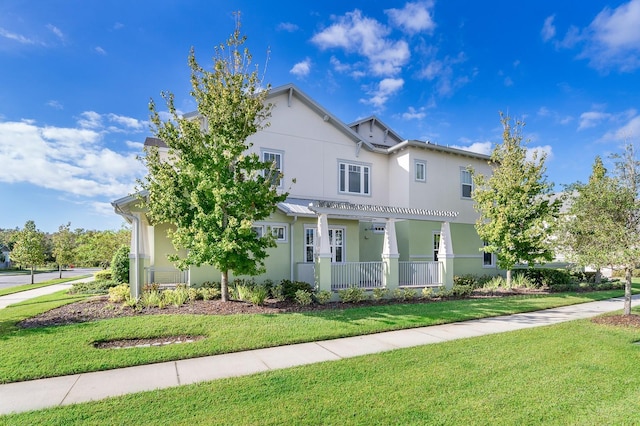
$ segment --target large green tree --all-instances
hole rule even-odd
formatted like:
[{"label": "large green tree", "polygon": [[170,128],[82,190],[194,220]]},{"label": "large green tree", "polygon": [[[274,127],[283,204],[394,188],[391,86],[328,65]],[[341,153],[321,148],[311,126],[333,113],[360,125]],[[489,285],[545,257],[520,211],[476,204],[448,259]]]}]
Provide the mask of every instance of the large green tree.
[{"label": "large green tree", "polygon": [[221,283],[222,301],[228,301],[228,279],[230,271],[239,275],[255,275],[263,272],[268,248],[276,245],[270,233],[258,238],[252,228],[253,223],[266,218],[275,211],[276,204],[286,198],[287,193],[279,194],[274,184],[277,171],[274,164],[261,161],[258,155],[247,152],[251,145],[246,139],[268,125],[271,106],[265,102],[269,87],[262,88],[256,69],[251,70],[251,56],[244,46],[246,37],[241,35],[238,19],[235,30],[226,43],[215,48],[213,71],[207,71],[198,64],[192,48],[188,61],[191,71],[192,95],[196,102],[201,120],[185,119],[177,114],[172,93],[162,93],[172,118],[166,121],[162,121],[154,103],[150,102],[151,118],[155,135],[168,145],[168,159],[161,159],[157,149],[150,148],[143,159],[149,173],[140,186],[149,194],[144,201],[150,219],[155,223],[169,223],[174,226],[168,235],[179,254],[169,257],[182,270],[191,265],[213,265],[222,272]]},{"label": "large green tree", "polygon": [[52,237],[53,245],[53,256],[59,268],[59,277],[62,278],[62,267],[63,265],[67,266],[73,264],[76,258],[76,234],[70,229],[71,223],[66,223],[68,224],[59,226],[58,232],[54,233]]},{"label": "large green tree", "polygon": [[547,156],[543,153],[534,152],[531,160],[527,160],[527,150],[523,143],[522,129],[525,123],[518,121],[513,122],[508,116],[500,114],[503,127],[503,141],[495,146],[491,158],[494,169],[490,176],[474,173],[473,177],[474,189],[472,193],[476,208],[480,215],[476,223],[476,229],[480,237],[486,244],[481,250],[496,254],[498,266],[507,271],[507,285],[511,286],[511,270],[516,264],[525,263],[531,266],[536,263],[551,261],[553,252],[549,243],[550,232],[559,211],[559,200],[551,200],[552,184],[546,181],[544,162]]},{"label": "large green tree", "polygon": [[123,245],[128,245],[130,241],[131,235],[130,229],[124,228],[118,231],[108,230],[101,231],[78,229],[75,231],[76,235],[76,260],[81,264],[85,266],[99,266],[103,268],[108,268],[115,252]]},{"label": "large green tree", "polygon": [[614,258],[612,264],[623,266],[625,274],[624,315],[631,315],[632,279],[633,271],[640,258],[640,164],[633,144],[627,143],[624,148],[623,152],[612,156],[615,161],[615,177],[619,185],[614,209],[615,217],[619,222],[619,232],[612,234],[613,244],[618,248],[613,253]]},{"label": "large green tree", "polygon": [[557,244],[559,251],[565,254],[567,260],[574,262],[581,266],[593,266],[596,270],[596,282],[600,282],[600,269],[613,264],[619,246],[620,232],[624,232],[625,211],[628,207],[630,192],[623,190],[618,181],[608,175],[601,158],[597,156],[594,162],[589,180],[586,184],[579,182],[570,185],[566,188],[568,209],[559,222]]},{"label": "large green tree", "polygon": [[24,228],[18,231],[15,235],[15,243],[11,255],[12,262],[24,266],[30,267],[31,273],[31,283],[34,284],[34,273],[35,267],[43,264],[45,259],[45,235],[37,229],[34,221],[29,220],[25,224]]}]

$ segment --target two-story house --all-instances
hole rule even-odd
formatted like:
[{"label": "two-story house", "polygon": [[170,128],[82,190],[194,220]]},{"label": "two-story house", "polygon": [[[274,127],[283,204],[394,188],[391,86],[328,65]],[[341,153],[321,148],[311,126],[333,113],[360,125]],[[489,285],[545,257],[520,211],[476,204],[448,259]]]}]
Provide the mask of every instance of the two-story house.
[{"label": "two-story house", "polygon": [[[491,173],[490,157],[419,140],[405,140],[377,118],[372,116],[347,125],[295,86],[290,84],[270,90],[267,101],[274,105],[268,127],[251,136],[252,151],[275,163],[282,173],[281,190],[290,192],[288,198],[268,220],[254,224],[257,234],[272,232],[278,241],[265,263],[267,270],[257,281],[270,279],[276,282],[285,279],[306,281],[324,289],[336,290],[356,285],[368,289],[379,287],[452,285],[453,275],[496,273],[494,256],[479,251],[483,244],[473,227],[477,217],[471,195],[473,185],[470,168],[483,175]],[[169,224],[150,224],[143,211],[137,208],[138,196],[132,195],[112,202],[116,212],[132,224],[131,267],[132,291],[136,294],[144,283],[220,281],[220,272],[211,266],[193,267],[186,271],[177,271],[166,257],[175,251],[166,235]],[[168,149],[160,139],[148,138],[144,145],[156,145],[162,151]],[[186,114],[195,120],[198,114]]]}]

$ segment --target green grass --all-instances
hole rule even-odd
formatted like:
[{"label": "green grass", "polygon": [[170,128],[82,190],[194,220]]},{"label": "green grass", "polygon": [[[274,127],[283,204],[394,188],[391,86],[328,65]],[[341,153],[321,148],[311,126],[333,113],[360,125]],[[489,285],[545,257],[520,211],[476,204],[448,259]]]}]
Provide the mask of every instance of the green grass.
[{"label": "green grass", "polygon": [[[520,296],[490,299],[472,299],[420,304],[390,305],[300,313],[268,315],[239,315],[219,316],[197,315],[166,315],[127,317],[72,325],[19,330],[14,323],[20,319],[34,315],[39,310],[51,309],[51,302],[67,303],[73,299],[61,294],[53,295],[46,299],[36,299],[0,310],[0,353],[4,354],[0,368],[0,383],[26,380],[203,356],[260,348],[358,335],[530,311],[616,297],[623,293],[619,290],[592,293],[562,294],[543,296]],[[119,350],[95,349],[93,343],[101,340],[158,337],[168,335],[205,335],[205,339],[189,344]]]},{"label": "green grass", "polygon": [[603,425],[640,424],[640,370],[638,366],[640,347],[631,343],[640,340],[640,330],[595,325],[586,319],[551,326],[478,337],[265,373],[107,399],[102,401],[49,409],[0,418],[0,423],[15,425],[39,424],[58,425],[128,424],[145,425],[165,424],[178,425],[269,425],[292,424],[379,425],[397,424],[486,425],[591,424]]},{"label": "green grass", "polygon": [[49,280],[44,282],[32,284],[28,284],[20,285],[3,289],[0,289],[0,296],[3,296],[13,294],[24,291],[35,289],[52,285],[57,284],[73,281],[84,278],[90,277],[92,275],[82,275],[73,277],[58,279]]}]

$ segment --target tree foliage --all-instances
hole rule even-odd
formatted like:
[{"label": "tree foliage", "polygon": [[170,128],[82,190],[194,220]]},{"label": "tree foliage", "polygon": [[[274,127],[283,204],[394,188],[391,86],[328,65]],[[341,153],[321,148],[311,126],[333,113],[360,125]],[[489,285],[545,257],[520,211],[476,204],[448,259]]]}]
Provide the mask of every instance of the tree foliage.
[{"label": "tree foliage", "polygon": [[101,231],[78,229],[75,231],[77,244],[76,251],[76,261],[85,266],[109,268],[112,257],[120,246],[130,244],[131,234],[130,229],[124,228],[118,231],[108,230]]},{"label": "tree foliage", "polygon": [[161,119],[154,102],[150,102],[151,118],[155,135],[168,146],[168,160],[161,159],[157,148],[150,148],[143,160],[148,169],[148,175],[141,185],[148,195],[144,201],[150,219],[155,223],[169,223],[174,226],[168,235],[179,254],[169,257],[182,270],[192,265],[210,264],[222,271],[222,299],[228,300],[228,273],[254,275],[263,272],[267,249],[276,245],[271,234],[257,238],[252,228],[253,223],[266,218],[275,211],[276,204],[285,199],[287,194],[279,194],[273,183],[274,164],[261,161],[258,155],[247,152],[251,145],[246,139],[267,125],[272,105],[265,103],[269,85],[262,91],[257,71],[251,71],[251,56],[244,46],[246,38],[240,34],[239,19],[235,30],[226,43],[215,48],[213,71],[207,71],[197,63],[193,49],[189,56],[192,89],[191,94],[197,103],[201,121],[180,117],[175,108],[173,94],[162,93],[172,118],[166,122]]},{"label": "tree foliage", "polygon": [[129,260],[130,248],[126,245],[122,245],[114,254],[111,263],[112,279],[119,283],[129,283],[130,258]]},{"label": "tree foliage", "polygon": [[35,267],[44,264],[45,256],[45,234],[36,229],[35,221],[28,220],[25,224],[24,228],[15,234],[15,243],[11,255],[12,262],[24,266],[30,267],[31,271],[31,283],[34,284],[34,271]]},{"label": "tree foliage", "polygon": [[76,236],[70,228],[71,224],[67,223],[68,224],[59,226],[58,232],[54,233],[52,237],[53,245],[53,249],[52,253],[56,263],[58,264],[59,272],[59,277],[62,278],[62,266],[64,265],[68,266],[74,263],[76,258]]},{"label": "tree foliage", "polygon": [[559,201],[549,199],[553,185],[546,181],[544,162],[546,158],[545,153],[533,152],[533,160],[528,160],[526,147],[522,145],[524,123],[519,121],[512,122],[509,117],[501,114],[501,122],[503,126],[503,141],[495,146],[491,158],[494,170],[490,177],[474,173],[473,178],[474,188],[472,196],[475,201],[475,206],[480,215],[476,223],[476,228],[479,236],[486,244],[482,250],[496,254],[498,266],[508,271],[508,281],[511,276],[510,270],[518,263],[532,264],[550,261],[553,257],[553,252],[549,244],[550,231],[559,211]]}]

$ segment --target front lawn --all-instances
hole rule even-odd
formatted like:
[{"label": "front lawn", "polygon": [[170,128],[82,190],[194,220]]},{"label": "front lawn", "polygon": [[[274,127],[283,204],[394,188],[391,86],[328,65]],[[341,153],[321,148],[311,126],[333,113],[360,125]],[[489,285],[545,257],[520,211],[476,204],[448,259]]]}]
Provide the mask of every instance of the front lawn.
[{"label": "front lawn", "polygon": [[617,328],[593,324],[588,319],[555,325],[466,339],[253,375],[118,397],[96,402],[49,409],[36,412],[0,417],[0,422],[13,425],[36,424],[85,425],[89,424],[254,425],[307,424],[373,425],[402,424],[482,425],[569,424],[612,425],[640,423],[640,347],[633,343],[640,340],[640,330],[636,328]]},{"label": "front lawn", "polygon": [[[567,293],[539,296],[518,296],[498,298],[455,300],[429,303],[387,305],[309,312],[266,315],[157,315],[119,318],[79,324],[28,329],[20,329],[14,325],[19,320],[51,308],[53,303],[69,303],[73,296],[59,294],[29,301],[0,310],[0,353],[4,354],[0,368],[0,383],[4,383],[108,369],[297,343],[351,336],[537,310],[622,296],[622,290],[613,290],[593,293]],[[204,339],[194,343],[130,349],[96,349],[93,342],[106,340],[161,337],[169,335],[202,335]]]}]

